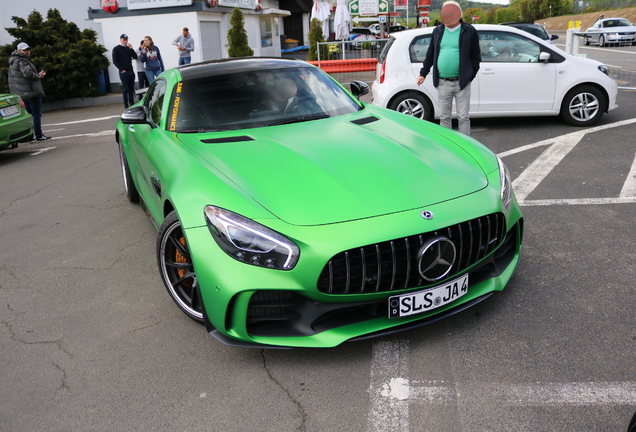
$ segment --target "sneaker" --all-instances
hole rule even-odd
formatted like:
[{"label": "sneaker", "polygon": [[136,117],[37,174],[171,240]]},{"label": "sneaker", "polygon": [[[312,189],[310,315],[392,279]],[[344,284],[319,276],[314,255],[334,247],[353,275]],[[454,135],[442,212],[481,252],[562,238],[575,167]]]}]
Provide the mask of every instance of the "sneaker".
[{"label": "sneaker", "polygon": [[36,141],[43,141],[51,139],[51,137],[49,137],[42,135],[44,136],[42,136],[38,138],[36,138]]}]

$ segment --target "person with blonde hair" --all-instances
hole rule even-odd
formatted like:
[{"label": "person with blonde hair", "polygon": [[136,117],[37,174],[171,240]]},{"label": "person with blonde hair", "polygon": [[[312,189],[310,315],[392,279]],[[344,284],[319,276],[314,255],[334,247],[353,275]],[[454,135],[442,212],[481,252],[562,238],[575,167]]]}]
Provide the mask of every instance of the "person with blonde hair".
[{"label": "person with blonde hair", "polygon": [[433,72],[433,85],[438,89],[438,100],[440,107],[440,125],[452,129],[452,104],[455,99],[459,127],[459,131],[470,136],[470,121],[469,116],[471,87],[471,83],[476,76],[480,66],[481,58],[478,33],[472,25],[465,23],[462,19],[462,9],[458,2],[450,0],[445,2],[442,6],[440,15],[443,25],[436,26],[432,33],[431,41],[416,84],[421,85],[432,68]]}]

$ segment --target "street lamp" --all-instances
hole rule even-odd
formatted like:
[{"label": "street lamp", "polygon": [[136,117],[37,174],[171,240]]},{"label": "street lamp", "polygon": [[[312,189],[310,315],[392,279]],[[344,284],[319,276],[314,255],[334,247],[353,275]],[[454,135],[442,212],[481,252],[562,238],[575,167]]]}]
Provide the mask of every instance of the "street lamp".
[{"label": "street lamp", "polygon": [[553,6],[549,5],[549,9],[550,13],[549,11],[549,16],[551,19],[551,11],[552,7]]}]

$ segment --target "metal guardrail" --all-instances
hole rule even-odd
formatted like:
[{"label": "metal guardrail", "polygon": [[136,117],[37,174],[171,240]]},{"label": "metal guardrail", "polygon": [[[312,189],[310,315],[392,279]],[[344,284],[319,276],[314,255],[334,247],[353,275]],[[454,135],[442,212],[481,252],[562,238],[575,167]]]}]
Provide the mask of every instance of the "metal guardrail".
[{"label": "metal guardrail", "polygon": [[[378,39],[366,41],[359,41],[355,40],[317,43],[318,67],[321,67],[321,62],[329,60],[340,60],[345,66],[350,59],[351,69],[355,69],[354,64],[360,63],[360,59],[378,58],[382,50],[388,39]],[[350,84],[352,80],[364,81],[368,84],[372,83],[375,79],[375,70],[371,71],[367,70],[360,70],[351,72],[335,73],[329,73],[339,82],[346,85]],[[372,49],[362,49],[363,42],[371,42]],[[321,58],[321,54],[325,51],[328,53],[326,58]]]}]

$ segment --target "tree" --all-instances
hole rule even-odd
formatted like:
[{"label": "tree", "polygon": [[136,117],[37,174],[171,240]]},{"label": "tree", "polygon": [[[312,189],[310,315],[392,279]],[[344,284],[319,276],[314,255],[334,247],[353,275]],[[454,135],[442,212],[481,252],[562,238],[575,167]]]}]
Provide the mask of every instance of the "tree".
[{"label": "tree", "polygon": [[515,7],[509,6],[509,7],[497,9],[496,14],[496,23],[515,22],[520,21],[521,18],[519,10]]},{"label": "tree", "polygon": [[8,93],[8,76],[9,58],[19,42],[27,42],[31,48],[31,60],[39,70],[47,70],[47,77],[42,81],[47,100],[100,96],[98,74],[109,66],[109,61],[104,55],[106,48],[97,43],[97,33],[91,29],[80,31],[76,24],[64,20],[57,9],[49,9],[46,21],[38,11],[32,11],[27,20],[13,16],[12,21],[16,24],[16,28],[6,28],[7,32],[17,40],[11,44],[0,46],[0,93]]},{"label": "tree", "polygon": [[230,21],[231,27],[227,34],[229,44],[228,53],[229,57],[248,57],[254,55],[254,51],[249,47],[247,33],[244,27],[244,17],[242,12],[237,6],[233,12]]},{"label": "tree", "polygon": [[478,20],[475,20],[475,23],[482,23],[481,18],[483,15],[483,10],[484,9],[471,7],[466,9],[463,12],[462,19],[464,22],[472,24],[473,22],[473,16],[478,17]]},{"label": "tree", "polygon": [[[309,41],[309,50],[307,58],[308,61],[314,61],[318,60],[318,43],[325,42],[321,22],[316,18],[312,18],[308,35]],[[320,53],[321,55],[321,59],[327,59],[328,54],[326,45],[322,45]]]}]

